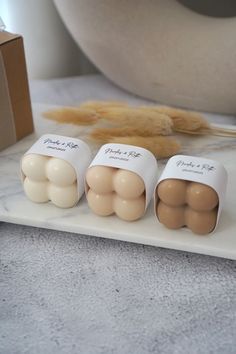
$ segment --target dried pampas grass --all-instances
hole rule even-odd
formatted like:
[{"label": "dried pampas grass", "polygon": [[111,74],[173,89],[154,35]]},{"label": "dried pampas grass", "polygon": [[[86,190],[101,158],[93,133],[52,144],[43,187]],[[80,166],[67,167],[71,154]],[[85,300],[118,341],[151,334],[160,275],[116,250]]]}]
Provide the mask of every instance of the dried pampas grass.
[{"label": "dried pampas grass", "polygon": [[164,106],[148,106],[132,107],[123,102],[115,101],[90,101],[82,104],[78,107],[67,107],[60,109],[52,110],[44,113],[44,116],[59,123],[67,123],[79,125],[92,125],[97,123],[100,121],[106,121],[112,124],[118,125],[135,126],[142,131],[144,126],[148,126],[150,131],[153,127],[157,134],[168,135],[175,132],[193,135],[215,135],[229,137],[236,137],[236,133],[235,129],[218,126],[220,125],[209,124],[205,118],[200,114],[195,112]]},{"label": "dried pampas grass", "polygon": [[[236,131],[226,127],[222,127],[209,123],[200,113],[164,106],[148,106],[132,107],[122,102],[114,102],[109,104],[105,102],[103,103],[96,102],[96,112],[101,119],[109,121],[111,123],[116,123],[129,125],[130,124],[137,124],[137,121],[145,126],[147,124],[151,127],[154,121],[156,125],[158,120],[163,127],[164,121],[168,117],[171,121],[171,129],[175,132],[193,135],[212,135],[236,137]],[[164,134],[160,130],[160,134],[167,135],[171,134],[164,129]],[[89,108],[95,107],[88,103],[86,106]]]},{"label": "dried pampas grass", "polygon": [[149,112],[151,109],[153,112],[162,113],[168,115],[172,119],[173,125],[173,131],[180,133],[188,134],[193,135],[212,135],[230,137],[236,137],[236,131],[230,128],[220,126],[208,123],[206,119],[199,113],[165,106],[140,106],[140,109],[144,110],[145,112]]},{"label": "dried pampas grass", "polygon": [[59,123],[68,123],[78,125],[96,125],[104,122],[108,123],[112,127],[96,128],[90,132],[89,137],[92,140],[101,143],[115,142],[140,146],[152,151],[158,158],[163,158],[168,157],[180,152],[180,145],[176,140],[165,137],[176,132],[193,135],[206,135],[206,134],[236,137],[236,130],[211,124],[199,113],[174,108],[165,106],[145,106],[133,107],[124,102],[116,101],[89,101],[82,104],[78,107],[65,107],[61,109],[52,110],[44,113],[44,116]]},{"label": "dried pampas grass", "polygon": [[[172,129],[173,123],[169,116],[161,113],[157,113],[152,111],[144,112],[137,108],[129,108],[123,107],[111,108],[107,107],[107,109],[102,112],[101,118],[115,124],[124,125],[127,127],[135,127],[138,131],[144,135],[142,136],[151,135],[169,135],[172,133]],[[151,131],[155,131],[151,134],[149,132]]]},{"label": "dried pampas grass", "polygon": [[164,106],[142,106],[139,108],[148,113],[151,109],[153,112],[162,113],[167,115],[171,118],[173,125],[173,131],[189,134],[202,134],[209,133],[210,127],[209,123],[203,118],[201,114],[195,112],[182,110]]},{"label": "dried pampas grass", "polygon": [[59,123],[65,124],[86,125],[92,125],[97,123],[98,121],[98,117],[97,112],[88,108],[66,107],[65,107],[61,109],[50,110],[43,113],[44,117],[48,119],[53,120]]},{"label": "dried pampas grass", "polygon": [[158,120],[154,120],[150,119],[148,124],[145,120],[139,119],[136,120],[136,123],[130,124],[124,122],[121,127],[109,128],[98,128],[93,130],[91,134],[94,138],[114,136],[131,136],[135,135],[144,136],[166,135],[171,135],[172,131],[171,126],[172,128],[172,123],[169,117],[163,117]]}]

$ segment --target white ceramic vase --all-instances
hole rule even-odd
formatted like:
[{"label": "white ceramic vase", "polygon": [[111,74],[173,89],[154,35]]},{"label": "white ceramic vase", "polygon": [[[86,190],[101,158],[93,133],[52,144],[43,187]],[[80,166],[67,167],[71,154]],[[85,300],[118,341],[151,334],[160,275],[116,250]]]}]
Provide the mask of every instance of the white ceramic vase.
[{"label": "white ceramic vase", "polygon": [[60,14],[66,25],[76,41],[93,63],[109,78],[118,85],[136,94],[162,103],[176,105],[198,110],[226,113],[235,113],[236,109],[236,18],[215,18],[202,15],[194,12],[185,7],[175,0],[158,0],[154,1],[134,0],[67,0],[54,0]]}]

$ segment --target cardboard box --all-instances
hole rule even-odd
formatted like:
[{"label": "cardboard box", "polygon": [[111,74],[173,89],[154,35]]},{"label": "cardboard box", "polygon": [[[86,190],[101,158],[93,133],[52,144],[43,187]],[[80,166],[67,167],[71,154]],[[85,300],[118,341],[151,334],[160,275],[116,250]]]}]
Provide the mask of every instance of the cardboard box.
[{"label": "cardboard box", "polygon": [[1,150],[15,143],[25,136],[33,132],[33,124],[29,90],[24,51],[23,40],[21,36],[3,31],[0,30],[0,150]]}]

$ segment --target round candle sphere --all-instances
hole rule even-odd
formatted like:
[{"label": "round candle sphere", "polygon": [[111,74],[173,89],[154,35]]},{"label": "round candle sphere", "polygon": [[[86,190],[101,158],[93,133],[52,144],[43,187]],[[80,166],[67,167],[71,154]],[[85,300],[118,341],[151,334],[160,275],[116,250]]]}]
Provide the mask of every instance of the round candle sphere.
[{"label": "round candle sphere", "polygon": [[92,211],[96,214],[102,216],[107,216],[113,214],[113,198],[114,194],[112,193],[102,194],[98,194],[96,193],[91,189],[90,188],[87,194],[87,198],[88,204]]},{"label": "round candle sphere", "polygon": [[216,209],[208,211],[197,211],[190,208],[187,208],[185,215],[186,215],[186,224],[189,229],[193,232],[200,235],[204,235],[210,233],[214,228],[216,224],[217,216],[217,211]]},{"label": "round candle sphere", "polygon": [[37,181],[33,181],[27,177],[26,177],[23,184],[25,193],[28,198],[32,201],[38,203],[43,203],[48,201],[49,200],[48,195],[48,182],[46,181],[41,181],[43,182]]},{"label": "round candle sphere", "polygon": [[218,202],[218,196],[215,190],[209,186],[208,186],[204,184],[193,182],[192,182],[187,186],[186,200],[189,206],[193,209],[199,211],[208,211],[213,209],[217,206]]},{"label": "round candle sphere", "polygon": [[119,169],[116,173],[114,177],[114,188],[117,194],[121,197],[127,199],[132,199],[137,198],[144,192],[145,188],[144,182],[143,182],[142,178],[135,173],[127,170]]},{"label": "round candle sphere", "polygon": [[53,184],[49,184],[49,197],[52,202],[52,203],[61,208],[68,208],[72,207],[78,202],[78,198],[77,185],[75,182],[74,184],[70,185],[64,187]]},{"label": "round candle sphere", "polygon": [[103,166],[92,166],[87,170],[86,177],[86,181],[88,185],[94,192],[98,194],[102,194],[111,193],[113,190],[113,180],[114,174],[116,171],[116,169],[111,167]]},{"label": "round candle sphere", "polygon": [[128,221],[133,221],[138,219],[144,214],[145,210],[145,198],[143,194],[139,197],[135,199],[126,199],[119,197],[121,196],[116,195],[114,199],[114,210],[117,216],[122,219]]},{"label": "round candle sphere", "polygon": [[49,160],[46,167],[46,173],[47,177],[50,181],[51,182],[57,185],[62,187],[67,186],[73,184],[76,180],[77,179],[76,175],[75,170],[71,165],[71,164],[64,160],[57,158],[53,158],[53,157],[49,159]]},{"label": "round candle sphere", "polygon": [[185,217],[184,215],[185,207],[181,206],[177,207],[171,207],[160,201],[157,206],[157,215],[160,222],[160,223],[164,224],[167,228],[172,229],[178,229],[184,226],[185,224]]},{"label": "round candle sphere", "polygon": [[161,181],[159,185],[158,186],[158,195],[161,200],[162,201],[166,204],[173,207],[180,206],[185,204],[187,183],[185,180],[175,179],[168,179]]},{"label": "round candle sphere", "polygon": [[26,177],[27,177],[34,181],[46,181],[47,177],[46,178],[46,173],[45,171],[46,165],[49,159],[49,157],[35,154],[27,154],[29,155],[25,155],[22,159],[21,166],[22,171]]}]

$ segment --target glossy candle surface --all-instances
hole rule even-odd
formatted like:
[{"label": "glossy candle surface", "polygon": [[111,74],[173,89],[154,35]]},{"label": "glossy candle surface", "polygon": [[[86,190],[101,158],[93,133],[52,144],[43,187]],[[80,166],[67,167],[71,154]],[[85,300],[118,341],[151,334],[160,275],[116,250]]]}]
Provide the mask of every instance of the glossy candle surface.
[{"label": "glossy candle surface", "polygon": [[57,206],[63,208],[68,208],[73,206],[78,202],[77,181],[76,173],[74,169],[67,161],[57,158],[39,155],[37,154],[28,154],[23,157],[21,167],[23,173],[25,177],[23,183],[25,194],[32,201],[38,203],[42,203],[50,201]]},{"label": "glossy candle surface", "polygon": [[94,213],[101,216],[107,216],[114,213],[123,220],[132,221],[139,219],[144,214],[145,208],[145,186],[142,178],[135,173],[127,170],[103,166],[94,166],[89,168],[86,175],[86,182],[88,186],[87,200],[89,206]]}]

